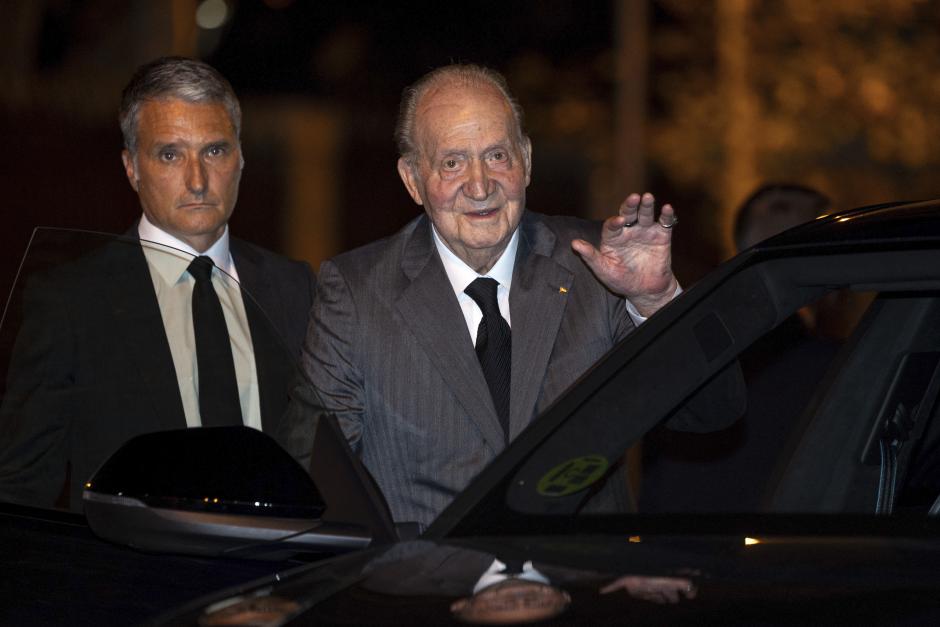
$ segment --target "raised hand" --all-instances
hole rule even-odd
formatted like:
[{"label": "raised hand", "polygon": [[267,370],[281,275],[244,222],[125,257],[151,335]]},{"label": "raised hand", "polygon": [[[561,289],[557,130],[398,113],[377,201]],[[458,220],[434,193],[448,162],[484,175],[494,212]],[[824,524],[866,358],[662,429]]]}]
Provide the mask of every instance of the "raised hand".
[{"label": "raised hand", "polygon": [[649,316],[672,299],[677,288],[677,281],[671,270],[671,251],[672,229],[678,221],[674,209],[668,204],[662,206],[659,219],[655,219],[655,200],[652,194],[646,193],[641,196],[635,193],[629,195],[620,207],[618,215],[608,218],[603,224],[599,249],[583,239],[572,240],[572,247],[584,260],[600,281],[611,291],[628,299],[641,315]]},{"label": "raised hand", "polygon": [[620,577],[602,588],[599,593],[608,594],[621,590],[633,597],[660,604],[677,604],[683,599],[694,599],[697,595],[697,588],[690,579],[673,577],[657,577],[632,575]]}]

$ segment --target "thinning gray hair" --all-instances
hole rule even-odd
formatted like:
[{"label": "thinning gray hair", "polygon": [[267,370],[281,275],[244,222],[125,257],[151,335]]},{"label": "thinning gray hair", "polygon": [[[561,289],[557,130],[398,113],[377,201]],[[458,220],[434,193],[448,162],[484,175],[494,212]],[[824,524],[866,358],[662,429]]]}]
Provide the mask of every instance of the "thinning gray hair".
[{"label": "thinning gray hair", "polygon": [[523,126],[523,110],[509,90],[507,82],[503,75],[493,69],[473,64],[452,64],[431,71],[403,90],[395,131],[395,136],[400,156],[413,168],[420,151],[414,136],[417,105],[420,100],[431,88],[446,84],[459,86],[482,87],[488,86],[497,90],[505,99],[511,110],[514,121],[514,138],[519,146],[524,146],[527,140]]},{"label": "thinning gray hair", "polygon": [[216,70],[204,62],[183,57],[168,56],[159,58],[138,68],[122,92],[121,102],[118,116],[125,147],[132,156],[136,157],[138,145],[137,136],[139,111],[144,103],[150,101],[177,99],[192,103],[220,103],[227,109],[237,137],[240,138],[241,124],[241,107],[229,82]]}]

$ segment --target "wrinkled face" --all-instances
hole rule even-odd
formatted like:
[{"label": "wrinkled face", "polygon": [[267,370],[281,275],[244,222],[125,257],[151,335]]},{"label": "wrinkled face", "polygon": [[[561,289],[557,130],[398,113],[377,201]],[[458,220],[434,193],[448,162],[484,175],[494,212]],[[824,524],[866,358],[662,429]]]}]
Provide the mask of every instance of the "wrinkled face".
[{"label": "wrinkled face", "polygon": [[217,103],[195,104],[176,99],[145,102],[140,109],[137,124],[138,147],[136,157],[124,150],[122,157],[129,182],[138,194],[144,214],[151,223],[202,252],[211,246],[222,234],[236,202],[242,166],[241,153],[233,124],[225,107]]},{"label": "wrinkled face", "polygon": [[504,250],[520,221],[525,204],[525,190],[530,180],[531,148],[527,138],[520,146],[510,107],[500,93],[492,87],[468,87],[446,84],[431,88],[419,101],[415,121],[415,142],[420,152],[413,168],[400,158],[398,168],[404,183],[415,202],[423,206],[446,245],[471,267],[482,273],[489,270]]}]

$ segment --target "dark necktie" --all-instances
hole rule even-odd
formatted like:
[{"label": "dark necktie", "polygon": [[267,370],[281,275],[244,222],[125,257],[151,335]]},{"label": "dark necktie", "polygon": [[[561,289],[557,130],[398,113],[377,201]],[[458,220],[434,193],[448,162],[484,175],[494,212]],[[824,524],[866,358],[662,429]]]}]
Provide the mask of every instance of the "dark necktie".
[{"label": "dark necktie", "polygon": [[510,327],[500,313],[497,298],[498,282],[491,278],[477,278],[463,291],[475,301],[484,314],[477,330],[476,352],[498,416],[508,442],[509,432],[511,365],[511,336]]},{"label": "dark necktie", "polygon": [[222,426],[243,424],[234,364],[229,335],[219,298],[212,284],[211,275],[214,264],[209,256],[200,256],[193,259],[187,270],[196,279],[192,295],[192,311],[198,370],[200,419],[203,426]]},{"label": "dark necktie", "polygon": [[500,572],[501,574],[512,575],[518,575],[524,573],[524,560],[519,560],[508,559],[504,561],[504,568]]}]

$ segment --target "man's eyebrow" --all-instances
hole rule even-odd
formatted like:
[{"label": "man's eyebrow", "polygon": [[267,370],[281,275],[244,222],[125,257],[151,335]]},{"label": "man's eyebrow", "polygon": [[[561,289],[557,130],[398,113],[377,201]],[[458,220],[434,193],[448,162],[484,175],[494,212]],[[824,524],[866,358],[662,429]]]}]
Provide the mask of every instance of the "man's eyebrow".
[{"label": "man's eyebrow", "polygon": [[[480,154],[486,154],[496,150],[510,151],[512,142],[508,140],[500,140],[483,148]],[[471,151],[464,149],[455,149],[443,149],[437,152],[438,159],[449,156],[467,156]]]},{"label": "man's eyebrow", "polygon": [[[178,149],[187,146],[191,146],[186,141],[169,140],[154,144],[154,150],[156,151],[168,149]],[[227,147],[234,145],[233,141],[223,138],[212,140],[197,145],[201,148],[222,146]]]},{"label": "man's eyebrow", "polygon": [[161,142],[154,144],[153,152],[158,152],[169,149],[177,149],[180,147],[180,143],[176,141],[169,141],[165,142]]},{"label": "man's eyebrow", "polygon": [[487,153],[491,152],[495,150],[504,150],[509,151],[511,144],[511,142],[507,140],[502,140],[486,147],[483,152]]}]

